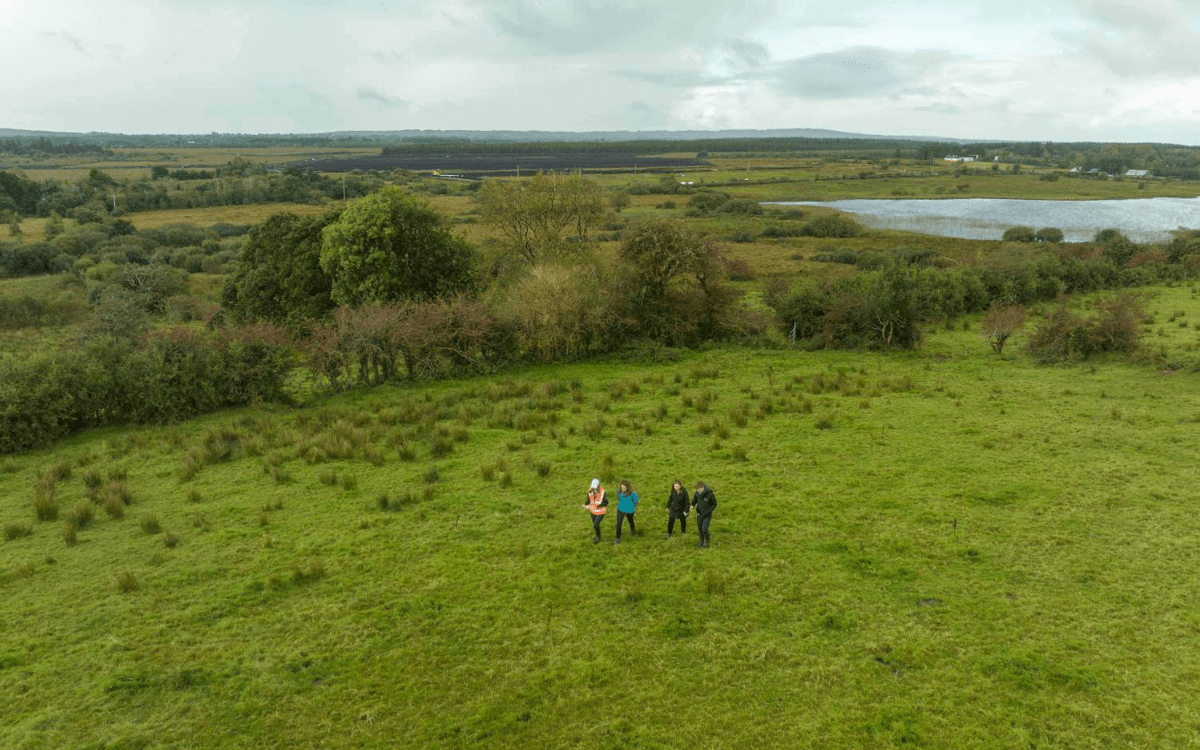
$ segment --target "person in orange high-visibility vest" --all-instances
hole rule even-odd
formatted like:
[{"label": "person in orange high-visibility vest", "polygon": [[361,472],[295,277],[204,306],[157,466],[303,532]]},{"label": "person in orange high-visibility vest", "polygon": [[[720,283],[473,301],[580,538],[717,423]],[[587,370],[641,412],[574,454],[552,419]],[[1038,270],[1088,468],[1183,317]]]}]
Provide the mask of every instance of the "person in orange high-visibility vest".
[{"label": "person in orange high-visibility vest", "polygon": [[605,516],[608,500],[604,488],[600,486],[600,479],[593,479],[587,494],[587,500],[583,507],[587,508],[591,514],[594,536],[592,540],[594,544],[599,543],[601,536],[600,526]]}]

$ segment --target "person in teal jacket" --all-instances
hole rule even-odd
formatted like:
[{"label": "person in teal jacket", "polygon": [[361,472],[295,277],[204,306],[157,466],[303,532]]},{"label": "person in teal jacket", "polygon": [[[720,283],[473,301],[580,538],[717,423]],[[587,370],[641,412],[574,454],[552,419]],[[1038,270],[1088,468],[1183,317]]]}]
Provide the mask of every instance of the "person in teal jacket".
[{"label": "person in teal jacket", "polygon": [[622,522],[628,519],[631,536],[636,534],[634,515],[640,499],[627,480],[622,480],[619,485],[618,495],[616,531],[616,537],[613,543],[616,544],[621,542]]}]

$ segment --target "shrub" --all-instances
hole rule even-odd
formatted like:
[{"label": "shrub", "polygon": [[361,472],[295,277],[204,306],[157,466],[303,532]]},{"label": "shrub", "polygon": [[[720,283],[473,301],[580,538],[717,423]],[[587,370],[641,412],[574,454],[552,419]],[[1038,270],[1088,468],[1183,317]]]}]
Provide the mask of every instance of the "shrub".
[{"label": "shrub", "polygon": [[170,531],[164,533],[163,538],[164,547],[165,546],[172,549],[178,546],[180,542],[180,538]]},{"label": "shrub", "polygon": [[706,213],[716,210],[731,199],[728,194],[712,191],[700,191],[693,195],[689,200],[688,207],[702,213]]},{"label": "shrub", "polygon": [[1009,229],[1004,232],[1002,237],[1003,241],[1010,242],[1034,242],[1036,238],[1036,232],[1032,227],[1024,226],[1017,226]]},{"label": "shrub", "polygon": [[1026,308],[1021,305],[1005,305],[995,300],[984,316],[980,328],[980,332],[996,353],[1001,355],[1008,338],[1018,330],[1025,321],[1027,313]]},{"label": "shrub", "polygon": [[728,200],[719,205],[717,211],[724,213],[728,213],[742,215],[761,215],[764,211],[763,207],[756,201],[749,199],[739,199]]},{"label": "shrub", "polygon": [[839,215],[829,215],[815,218],[805,223],[802,229],[803,236],[830,238],[841,238],[858,236],[861,232],[861,226],[853,220],[847,217]]},{"label": "shrub", "polygon": [[779,225],[769,225],[762,230],[761,236],[769,238],[779,238],[801,236],[802,230],[796,227]]},{"label": "shrub", "polygon": [[1061,229],[1051,227],[1046,227],[1036,230],[1035,239],[1038,242],[1057,244],[1062,243],[1064,239],[1064,235]]},{"label": "shrub", "polygon": [[727,259],[725,263],[727,278],[732,281],[754,281],[757,277],[756,271],[751,267],[747,261],[740,259]]}]

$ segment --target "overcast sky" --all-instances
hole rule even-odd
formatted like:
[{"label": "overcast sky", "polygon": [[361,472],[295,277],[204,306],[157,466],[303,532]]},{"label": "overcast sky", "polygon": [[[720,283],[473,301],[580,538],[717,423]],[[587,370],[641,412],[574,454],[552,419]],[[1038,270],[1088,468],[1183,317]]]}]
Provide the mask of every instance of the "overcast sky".
[{"label": "overcast sky", "polygon": [[603,130],[823,128],[872,134],[929,135],[971,139],[1141,141],[1200,144],[1200,0],[1010,0],[990,2],[643,0],[107,0],[0,0],[0,127],[62,131],[107,131],[131,133],[292,132],[411,129]]}]

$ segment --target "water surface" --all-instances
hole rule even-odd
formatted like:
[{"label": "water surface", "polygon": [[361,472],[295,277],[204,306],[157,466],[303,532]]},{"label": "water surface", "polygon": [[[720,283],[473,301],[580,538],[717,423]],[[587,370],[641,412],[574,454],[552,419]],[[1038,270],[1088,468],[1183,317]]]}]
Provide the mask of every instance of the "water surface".
[{"label": "water surface", "polygon": [[1181,228],[1200,228],[1200,198],[1158,198],[1144,199],[1075,201],[1029,200],[972,198],[968,199],[855,199],[824,202],[773,202],[768,205],[826,206],[852,214],[865,226],[969,239],[1000,239],[1005,231],[1013,226],[1054,227],[1062,230],[1067,242],[1090,241],[1099,229],[1117,228],[1136,242],[1162,242],[1171,240],[1171,231]]}]

